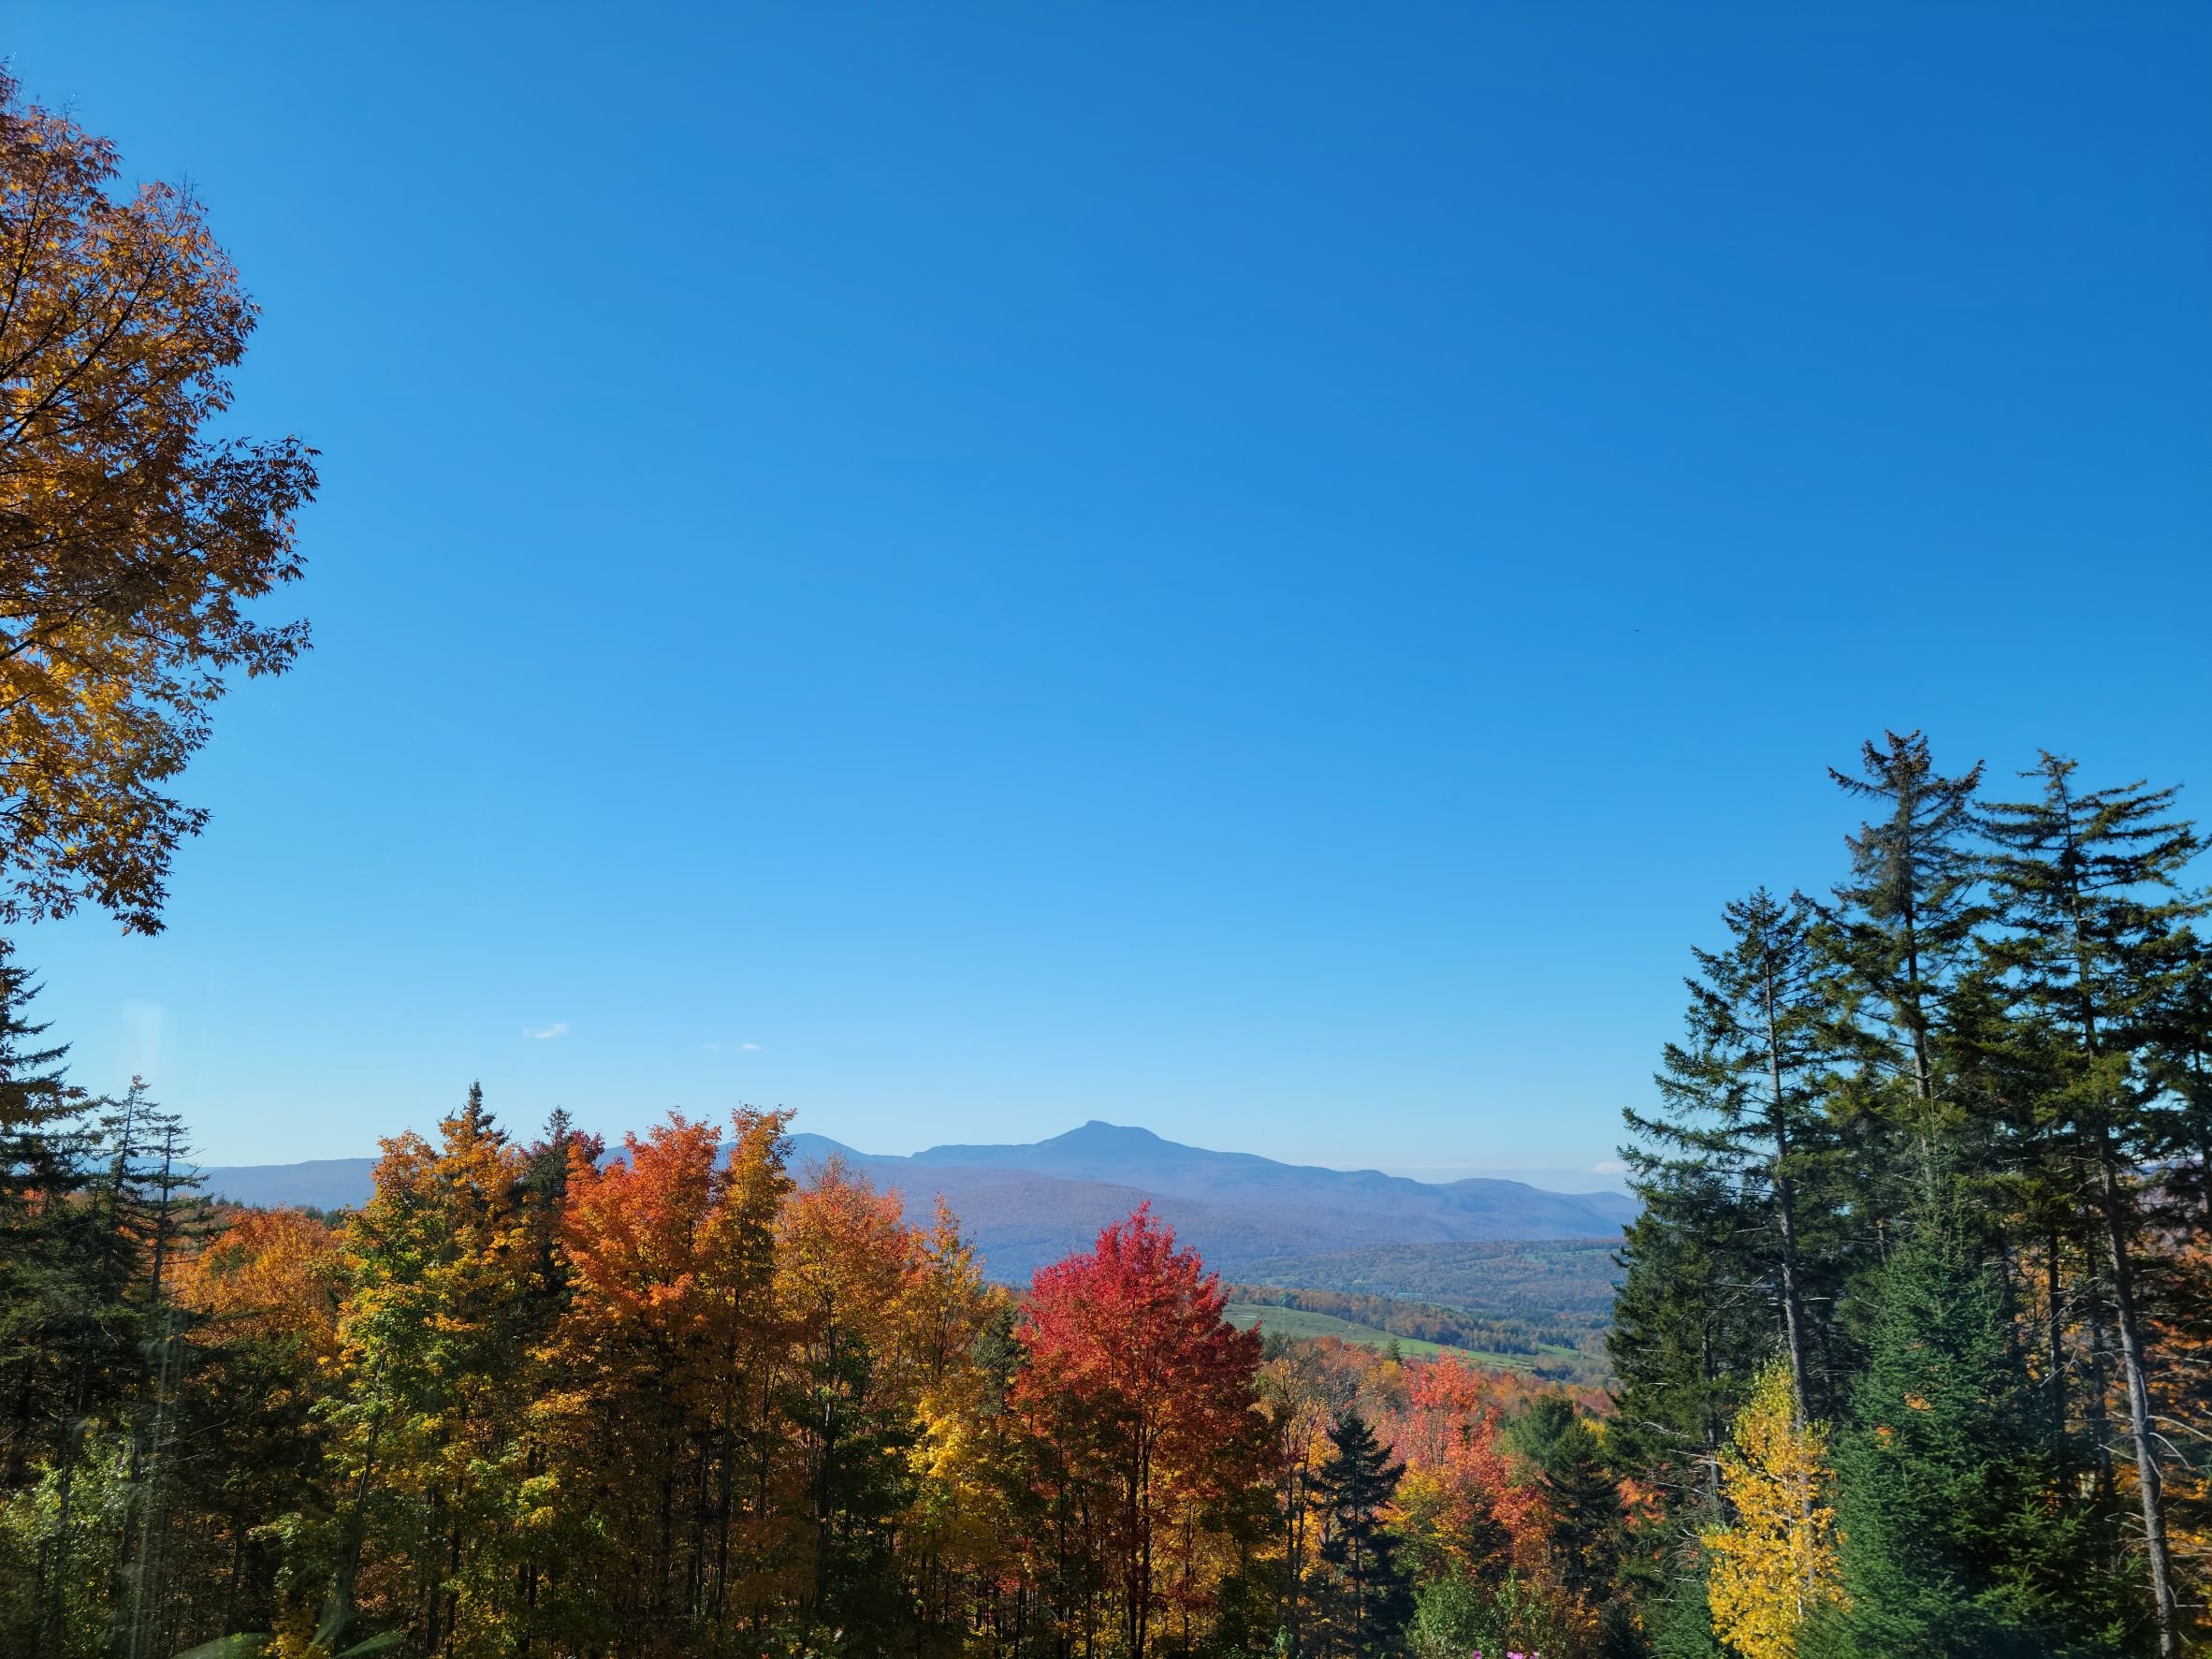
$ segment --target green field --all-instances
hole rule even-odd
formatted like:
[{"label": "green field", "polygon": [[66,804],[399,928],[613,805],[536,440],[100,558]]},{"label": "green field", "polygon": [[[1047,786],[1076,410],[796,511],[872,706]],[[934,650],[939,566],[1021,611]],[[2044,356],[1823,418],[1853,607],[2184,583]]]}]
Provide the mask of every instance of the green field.
[{"label": "green field", "polygon": [[1538,1361],[1575,1358],[1574,1349],[1553,1348],[1537,1355],[1494,1353],[1446,1346],[1433,1342],[1395,1336],[1387,1332],[1324,1314],[1246,1302],[1230,1302],[1225,1309],[1225,1317],[1242,1330],[1259,1326],[1263,1332],[1288,1338],[1334,1337],[1346,1342],[1384,1348],[1395,1343],[1402,1357],[1427,1359],[1451,1352],[1471,1362],[1493,1368],[1532,1369]]}]

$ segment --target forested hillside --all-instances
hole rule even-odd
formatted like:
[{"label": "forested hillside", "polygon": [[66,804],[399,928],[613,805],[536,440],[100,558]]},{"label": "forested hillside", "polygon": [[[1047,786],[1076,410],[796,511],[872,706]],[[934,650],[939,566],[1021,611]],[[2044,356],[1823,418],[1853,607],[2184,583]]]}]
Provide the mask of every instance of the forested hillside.
[{"label": "forested hillside", "polygon": [[[908,1219],[925,1222],[939,1198],[957,1210],[993,1280],[1018,1285],[1139,1205],[1146,1205],[1223,1270],[1275,1278],[1279,1264],[1326,1239],[1341,1250],[1412,1244],[1445,1248],[1447,1242],[1602,1238],[1604,1255],[1636,1209],[1632,1201],[1615,1192],[1559,1193],[1500,1178],[1427,1184],[1375,1171],[1323,1169],[1179,1144],[1144,1129],[1096,1122],[1029,1145],[937,1146],[910,1157],[867,1154],[809,1132],[793,1133],[793,1167],[801,1171],[833,1158],[906,1198]],[[257,1204],[353,1207],[366,1200],[374,1162],[367,1157],[288,1165],[213,1168],[204,1171],[210,1194]]]},{"label": "forested hillside", "polygon": [[1609,1567],[1623,1541],[1623,1498],[1598,1465],[1597,1394],[1549,1392],[1537,1378],[1330,1341],[1266,1344],[1225,1319],[1225,1292],[1142,1210],[1013,1295],[985,1284],[953,1215],[910,1227],[895,1198],[835,1164],[794,1180],[781,1113],[739,1113],[728,1157],[717,1126],[674,1118],[612,1157],[558,1118],[531,1142],[510,1139],[475,1091],[431,1141],[391,1139],[366,1205],[344,1216],[209,1205],[182,1176],[183,1128],[137,1090],[113,1102],[76,1097],[25,1014],[25,976],[0,974],[0,1067],[22,1102],[0,1261],[10,1289],[0,1365],[10,1411],[0,1434],[0,1649],[53,1655],[161,1654],[234,1636],[226,1653],[1031,1653],[1453,1652],[1511,1641],[1564,1654],[1633,1624]]},{"label": "forested hillside", "polygon": [[1789,1654],[2179,1653],[2206,1634],[2212,1523],[2212,971],[2199,839],[2169,788],[2087,779],[2072,761],[2046,754],[2016,779],[1943,769],[1916,733],[1867,745],[1858,769],[1835,779],[1865,813],[1832,890],[1744,895],[1695,959],[1685,1029],[1665,1051],[1652,1105],[1627,1113],[1642,1217],[1631,1230],[1611,1343],[1618,1376],[1611,1451],[1655,1504],[1646,1620],[1663,1653],[1695,1653]]}]

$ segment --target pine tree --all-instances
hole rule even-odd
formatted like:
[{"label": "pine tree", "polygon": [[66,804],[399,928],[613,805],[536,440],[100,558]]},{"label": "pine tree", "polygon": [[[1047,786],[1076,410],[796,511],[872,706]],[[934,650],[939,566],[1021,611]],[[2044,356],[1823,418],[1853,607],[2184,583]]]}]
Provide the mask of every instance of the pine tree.
[{"label": "pine tree", "polygon": [[1564,1584],[1572,1593],[1603,1602],[1617,1586],[1625,1518],[1617,1481],[1607,1464],[1603,1444],[1570,1397],[1560,1392],[1541,1396],[1510,1426],[1508,1440],[1537,1470],[1550,1521],[1550,1542]]},{"label": "pine tree", "polygon": [[[204,1180],[191,1165],[186,1133],[181,1116],[140,1099],[134,1115],[145,1152],[144,1168],[132,1172],[134,1221],[144,1274],[143,1345],[129,1426],[128,1512],[118,1566],[117,1618],[120,1659],[149,1659],[160,1647],[166,1621],[168,1508],[176,1483],[178,1397],[184,1358],[185,1312],[173,1294],[177,1261],[206,1226],[202,1209],[193,1199]],[[132,1094],[142,1097],[143,1081],[133,1078]]]},{"label": "pine tree", "polygon": [[1916,733],[1885,733],[1886,749],[1870,740],[1862,749],[1863,775],[1855,778],[1831,767],[1830,777],[1847,795],[1885,809],[1846,839],[1852,875],[1835,889],[1834,903],[1812,906],[1825,924],[1823,944],[1839,969],[1849,1006],[1871,1002],[1870,1021],[1852,1026],[1870,1065],[1900,1073],[1917,1108],[1914,1133],[1925,1148],[1935,1133],[1943,992],[1952,973],[1962,964],[1984,913],[1974,898],[1980,872],[1972,846],[1973,803],[1984,768],[1980,761],[1956,778],[1938,772],[1928,739]]},{"label": "pine tree", "polygon": [[[1623,1271],[1606,1343],[1616,1372],[1617,1435],[1626,1463],[1655,1489],[1670,1518],[1688,1522],[1709,1518],[1719,1504],[1719,1456],[1751,1378],[1772,1349],[1771,1306],[1763,1292],[1764,1280],[1739,1246],[1749,1224],[1735,1186],[1685,1162],[1643,1161],[1631,1185],[1644,1207],[1629,1230],[1619,1258]],[[1623,1148],[1633,1169],[1640,1166],[1635,1147]]]},{"label": "pine tree", "polygon": [[2012,1323],[2000,1283],[1973,1255],[1956,1220],[1924,1215],[1865,1291],[1874,1304],[1864,1370],[1853,1393],[1853,1423],[1837,1447],[1838,1520],[1847,1610],[1831,1614],[1807,1659],[1977,1659],[2057,1653],[2101,1642],[2117,1621],[2097,1567],[2091,1519],[2068,1497],[2079,1476],[2052,1455],[2031,1378],[2012,1341]]},{"label": "pine tree", "polygon": [[1833,1238],[1836,1221],[1826,1193],[1838,1142],[1821,1105],[1835,1057],[1826,1040],[1830,1000],[1818,982],[1806,902],[1779,903],[1763,888],[1725,908],[1729,946],[1722,952],[1694,951],[1699,973],[1685,982],[1692,995],[1683,1041],[1667,1044],[1657,1084],[1666,1114],[1625,1113],[1630,1129],[1674,1159],[1725,1186],[1754,1224],[1736,1239],[1761,1259],[1753,1270],[1772,1284],[1782,1348],[1788,1360],[1799,1419],[1814,1409],[1816,1354],[1821,1346],[1811,1309],[1830,1302],[1841,1255]]},{"label": "pine tree", "polygon": [[2146,1319],[2140,1298],[2138,1171],[2161,1150],[2161,1127],[2151,1108],[2161,1091],[2154,1055],[2159,996],[2189,920],[2205,912],[2204,902],[2178,892],[2178,875],[2201,847],[2190,824],[2172,817],[2175,792],[2135,784],[2088,792],[2076,788],[2074,761],[2047,753],[2030,776],[2043,785],[2036,799],[1990,807],[1985,827],[1995,846],[1989,875],[2006,931],[1988,947],[2012,993],[2015,1013],[2062,1067],[2050,1110],[2069,1123],[2086,1161],[2092,1226],[2100,1245],[2128,1412],[2146,1569],[2163,1659],[2178,1659],[2182,1637],[2163,1500],[2160,1438],[2154,1417]]},{"label": "pine tree", "polygon": [[0,1491],[21,1489],[36,1459],[51,1450],[67,1387],[67,1364],[62,1331],[76,1320],[80,1288],[72,1283],[65,1255],[75,1228],[71,1198],[83,1189],[83,1093],[66,1081],[66,1045],[40,1042],[49,1026],[29,1019],[29,1006],[39,991],[7,939],[0,936]]},{"label": "pine tree", "polygon": [[1415,1608],[1408,1574],[1398,1559],[1399,1543],[1383,1520],[1404,1472],[1404,1463],[1391,1463],[1370,1425],[1354,1411],[1339,1419],[1330,1431],[1331,1454],[1322,1467],[1318,1483],[1325,1509],[1325,1537],[1319,1553],[1334,1582],[1327,1603],[1334,1651],[1361,1659],[1398,1652]]},{"label": "pine tree", "polygon": [[2212,1236],[2212,947],[2191,928],[2176,930],[2152,995],[2147,1021],[2151,1072],[2169,1103],[2161,1152],[2169,1173],[2165,1184],[2169,1221],[2174,1226]]}]

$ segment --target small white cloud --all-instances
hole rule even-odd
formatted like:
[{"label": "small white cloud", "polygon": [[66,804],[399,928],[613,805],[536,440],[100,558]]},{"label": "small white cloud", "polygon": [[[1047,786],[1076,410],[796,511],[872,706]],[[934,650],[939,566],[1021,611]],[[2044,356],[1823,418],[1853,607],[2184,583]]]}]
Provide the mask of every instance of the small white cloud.
[{"label": "small white cloud", "polygon": [[1608,1175],[1626,1172],[1627,1167],[1625,1163],[1617,1159],[1608,1159],[1598,1163],[1593,1167],[1592,1173]]},{"label": "small white cloud", "polygon": [[759,1052],[759,1047],[757,1043],[748,1041],[740,1044],[740,1052],[754,1053]]},{"label": "small white cloud", "polygon": [[569,1027],[566,1022],[556,1022],[525,1028],[523,1034],[527,1038],[537,1041],[543,1041],[560,1038],[567,1032]]}]

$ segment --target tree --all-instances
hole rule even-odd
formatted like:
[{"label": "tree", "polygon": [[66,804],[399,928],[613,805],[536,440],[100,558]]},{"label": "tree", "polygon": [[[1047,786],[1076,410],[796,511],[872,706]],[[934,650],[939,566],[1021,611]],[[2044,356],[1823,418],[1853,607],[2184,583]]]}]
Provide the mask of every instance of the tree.
[{"label": "tree", "polygon": [[338,1352],[338,1321],[344,1272],[338,1229],[298,1210],[235,1211],[203,1248],[183,1257],[177,1277],[177,1302],[190,1320],[179,1444],[189,1448],[190,1507],[197,1512],[184,1540],[194,1553],[168,1575],[169,1594],[193,1638],[274,1628],[278,1619],[281,1518],[313,1512],[327,1503],[327,1434],[315,1409]]},{"label": "tree", "polygon": [[1625,1516],[1618,1483],[1607,1465],[1604,1446],[1571,1397],[1555,1391],[1539,1397],[1510,1425],[1510,1441],[1537,1470],[1550,1525],[1550,1540],[1563,1582],[1570,1592],[1602,1601],[1617,1587]]},{"label": "tree", "polygon": [[1259,1377],[1260,1389],[1271,1429],[1269,1450],[1277,1497],[1281,1578],[1276,1598],[1285,1649],[1292,1658],[1304,1651],[1310,1579],[1316,1569],[1323,1497],[1322,1472],[1329,1455],[1331,1428],[1348,1404],[1354,1386],[1329,1365],[1321,1349],[1310,1344],[1297,1344],[1269,1354]]},{"label": "tree", "polygon": [[70,1201],[83,1186],[83,1133],[77,1120],[85,1104],[82,1091],[68,1084],[64,1065],[67,1047],[41,1041],[49,1026],[27,1016],[38,989],[7,939],[0,937],[0,1491],[22,1486],[36,1457],[48,1448],[67,1366],[61,1331],[77,1317],[81,1288],[71,1281],[65,1258],[66,1243],[80,1226]]},{"label": "tree", "polygon": [[511,1517],[521,1415],[535,1392],[520,1338],[521,1284],[533,1263],[520,1197],[525,1160],[485,1107],[481,1089],[473,1085],[461,1109],[441,1121],[437,1145],[411,1133],[386,1141],[371,1200],[347,1226],[348,1296],[338,1332],[345,1386],[327,1404],[343,1492],[333,1535],[319,1541],[329,1573],[320,1609],[295,1608],[296,1623],[312,1619],[314,1639],[332,1646],[354,1623],[363,1598],[378,1620],[414,1625],[428,1651],[473,1652],[510,1611],[504,1598],[514,1563],[504,1553],[519,1541]]},{"label": "tree", "polygon": [[2043,785],[2036,799],[1991,806],[1984,822],[1991,841],[1990,880],[2006,931],[1988,949],[2011,986],[2016,1014],[2031,1031],[2049,1032],[2060,1070],[2052,1111],[2071,1124],[2087,1160],[2095,1231],[2100,1234],[2129,1415],[2145,1562],[2163,1659],[2181,1653],[2180,1620],[2162,1498],[2163,1478],[2139,1281],[2136,1171],[2161,1148],[2161,1130],[2149,1109],[2161,1091],[2157,1068],[2146,1062],[2155,1049],[2159,994],[2188,922],[2206,910],[2203,900],[2178,892],[2178,875],[2201,847],[2191,826],[2171,816],[2176,791],[2135,783],[2090,792],[2076,788],[2074,761],[2046,752],[2028,776]]},{"label": "tree", "polygon": [[669,1651],[724,1643],[748,1625],[758,1634],[811,1582],[805,1543],[797,1535],[809,1492],[783,1404],[794,1332],[778,1286],[778,1222],[791,1192],[785,1113],[745,1112],[735,1115],[735,1146],[719,1170],[715,1127],[674,1114],[647,1137],[626,1136],[623,1155],[600,1168],[574,1143],[560,1237],[574,1292],[546,1360],[555,1384],[543,1414],[554,1462],[546,1556],[560,1561],[544,1612],[569,1646],[602,1651]]},{"label": "tree", "polygon": [[1985,1655],[2037,1655],[2106,1636],[2116,1608],[2097,1604],[2103,1583],[2082,1512],[2065,1500],[2079,1473],[2057,1462],[2040,1433],[2033,1385],[2015,1347],[2001,1289],[1946,1217],[1923,1215],[1866,1291],[1874,1305],[1865,1369],[1853,1393],[1853,1426],[1838,1444],[1838,1512],[1846,1607],[1814,1649],[1823,1655],[1863,1655],[1867,1659],[1978,1659]]},{"label": "tree", "polygon": [[263,444],[207,434],[232,401],[228,374],[240,359],[257,314],[189,192],[153,183],[121,200],[109,194],[121,170],[115,147],[62,115],[22,103],[16,81],[0,75],[0,922],[63,916],[89,899],[136,932],[158,932],[170,856],[206,820],[166,791],[210,734],[212,709],[232,674],[282,674],[308,644],[304,624],[256,621],[252,604],[301,574],[293,520],[316,489],[314,453],[293,436]]},{"label": "tree", "polygon": [[895,1531],[916,1495],[910,1463],[925,1375],[920,1345],[908,1343],[926,1272],[895,1194],[879,1194],[835,1160],[785,1203],[777,1236],[778,1289],[794,1339],[784,1425],[802,1459],[805,1488],[803,1625],[806,1632],[846,1630],[864,1642],[888,1647],[907,1609],[893,1548]]},{"label": "tree", "polygon": [[1340,1418],[1328,1433],[1332,1450],[1320,1472],[1319,1485],[1324,1506],[1325,1535],[1320,1553],[1335,1582],[1328,1603],[1334,1637],[1332,1651],[1368,1659],[1398,1652],[1414,1609],[1408,1574],[1398,1559],[1399,1542],[1386,1524],[1385,1516],[1394,1498],[1404,1465],[1391,1463],[1368,1423],[1354,1411]]},{"label": "tree", "polygon": [[1885,1081],[1901,1081],[1907,1099],[1902,1113],[1924,1158],[1924,1186],[1941,1116],[1939,1051],[1943,1034],[1943,997],[1949,980],[1963,961],[1984,914],[1974,898],[1980,869],[1969,839],[1974,827],[1973,801],[1984,769],[1980,761],[1956,778],[1938,772],[1926,736],[1885,733],[1886,749],[1870,740],[1862,747],[1862,777],[1829,768],[1830,777],[1849,797],[1872,803],[1882,813],[1845,839],[1852,869],[1828,904],[1809,902],[1823,923],[1819,942],[1837,970],[1839,1007],[1836,1033],[1855,1048],[1879,1101]]},{"label": "tree", "polygon": [[1226,1323],[1219,1281],[1142,1206],[1128,1220],[1100,1231],[1094,1250],[1037,1271],[1021,1335],[1027,1362],[1016,1385],[1015,1401],[1045,1435],[1073,1433],[1072,1458],[1055,1457],[1054,1482],[1093,1523],[1078,1549],[1095,1555],[1100,1586],[1112,1599],[1121,1650],[1130,1659],[1144,1659],[1165,1597],[1157,1566],[1178,1526],[1202,1527],[1207,1512],[1257,1478],[1261,1426],[1254,1386],[1262,1340]]},{"label": "tree", "polygon": [[[1709,1179],[1717,1175],[1737,1198],[1767,1212],[1772,1224],[1749,1234],[1771,1240],[1763,1251],[1799,1419],[1812,1410],[1816,1335],[1810,1319],[1815,1288],[1823,1303],[1832,1300],[1832,1278],[1809,1287],[1805,1229],[1833,1224],[1815,1213],[1838,1141],[1822,1109],[1826,1078],[1835,1062],[1825,1037],[1830,1009],[1809,939],[1811,910],[1801,898],[1784,906],[1762,888],[1724,910],[1730,944],[1723,952],[1694,951],[1699,972],[1685,982],[1692,994],[1684,1041],[1667,1044],[1656,1082],[1666,1115],[1626,1114],[1630,1128]],[[1657,1162],[1648,1152],[1641,1157],[1647,1175]],[[1834,1248],[1811,1259],[1836,1262]]]},{"label": "tree", "polygon": [[1623,1269],[1606,1344],[1615,1365],[1618,1407],[1614,1431],[1626,1463],[1652,1487],[1669,1517],[1710,1525],[1719,1505],[1719,1454],[1750,1377],[1772,1350],[1773,1321],[1767,1277],[1742,1247],[1745,1235],[1762,1236],[1757,1216],[1746,1217],[1739,1189],[1723,1175],[1685,1158],[1647,1157],[1624,1146],[1643,1210],[1630,1228],[1618,1259]]},{"label": "tree", "polygon": [[1745,1659],[1794,1659],[1799,1632],[1812,1617],[1841,1598],[1833,1508],[1826,1502],[1829,1483],[1825,1430],[1797,1420],[1785,1363],[1774,1363],[1762,1374],[1736,1421],[1732,1446],[1722,1463],[1722,1484],[1731,1521],[1704,1534],[1702,1541],[1710,1559],[1709,1590],[1714,1630]]},{"label": "tree", "polygon": [[2212,1235],[2212,948],[2190,927],[2176,931],[2147,1012],[2147,1029],[2151,1046],[2148,1065],[2170,1103],[2161,1149],[2169,1168],[2169,1208],[2174,1225]]}]

